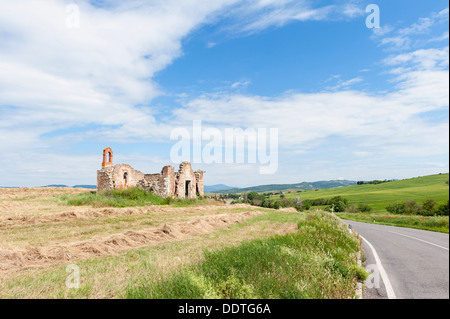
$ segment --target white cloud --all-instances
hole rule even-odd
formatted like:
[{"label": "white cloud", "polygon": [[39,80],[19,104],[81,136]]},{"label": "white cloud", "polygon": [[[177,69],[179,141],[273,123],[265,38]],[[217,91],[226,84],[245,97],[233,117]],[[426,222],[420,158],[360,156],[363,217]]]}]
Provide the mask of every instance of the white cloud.
[{"label": "white cloud", "polygon": [[361,77],[357,77],[347,80],[339,80],[337,85],[330,87],[329,87],[326,89],[333,90],[338,90],[343,88],[348,89],[349,86],[359,83],[363,81],[363,78]]},{"label": "white cloud", "polygon": [[251,34],[271,27],[280,27],[294,21],[313,21],[330,20],[351,19],[363,15],[364,11],[358,1],[351,1],[344,3],[337,1],[329,2],[329,5],[318,6],[314,1],[306,0],[254,0],[243,2],[239,5],[235,6],[224,15],[230,18],[235,22],[232,26],[227,27],[227,30],[232,30],[237,33]]},{"label": "white cloud", "polygon": [[[391,25],[385,25],[380,28],[374,28],[372,38],[380,42],[380,46],[384,47],[388,50],[407,50],[431,41],[441,41],[446,39],[433,38],[426,41],[421,41],[415,40],[418,36],[427,35],[431,32],[433,27],[439,24],[448,23],[449,15],[449,9],[446,8],[438,12],[433,12],[427,17],[421,17],[414,23],[409,26],[395,30]],[[445,37],[445,34],[440,37]],[[385,36],[390,33],[390,36]],[[447,36],[448,38],[448,31]]]},{"label": "white cloud", "polygon": [[[66,1],[49,0],[32,2],[19,0],[15,1],[2,1],[0,16],[0,107],[15,106],[12,110],[3,114],[0,123],[0,129],[28,130],[29,142],[33,143],[43,133],[78,125],[117,126],[122,130],[122,135],[161,136],[164,131],[154,118],[155,109],[148,107],[136,107],[140,104],[146,104],[162,92],[152,79],[155,73],[165,68],[175,59],[182,55],[181,40],[216,13],[235,2],[228,0],[210,2],[201,0],[144,2],[140,1],[116,1],[105,3],[103,8],[94,7],[89,1],[77,1],[80,14],[80,27],[74,29],[66,27]],[[107,130],[98,134],[109,134]]]},{"label": "white cloud", "polygon": [[[289,12],[288,20],[292,18],[299,19],[310,11],[311,3],[304,1],[276,1],[272,0],[254,1],[244,4],[234,0],[206,1],[202,0],[176,1],[119,1],[97,2],[101,7],[95,7],[88,1],[78,1],[80,16],[80,28],[67,28],[66,1],[49,0],[19,1],[3,1],[0,13],[0,106],[14,106],[15,109],[3,115],[0,127],[7,130],[29,128],[30,143],[45,133],[78,125],[93,125],[106,127],[91,133],[100,137],[119,139],[135,136],[143,138],[166,138],[169,128],[155,120],[154,115],[158,110],[151,107],[136,107],[141,104],[146,105],[154,98],[162,94],[161,89],[152,79],[155,73],[163,69],[183,54],[181,46],[181,40],[198,27],[230,12],[239,12],[238,16],[246,16],[251,23],[261,23],[258,30],[272,24],[264,22],[267,16],[277,16],[277,11]],[[242,81],[232,84],[236,87],[247,86],[249,82]],[[82,133],[91,138],[89,131]]]},{"label": "white cloud", "polygon": [[246,87],[251,84],[251,81],[247,80],[241,80],[243,81],[238,81],[233,83],[231,86],[232,89],[235,89],[239,88]]},{"label": "white cloud", "polygon": [[[431,111],[448,111],[449,92],[448,87],[448,47],[441,49],[420,50],[404,55],[394,56],[384,62],[393,67],[403,66],[408,72],[395,76],[394,80],[395,85],[389,93],[375,95],[351,90],[333,92],[311,93],[290,93],[277,97],[270,97],[229,93],[207,94],[186,103],[184,107],[174,111],[176,121],[180,124],[196,119],[201,119],[205,122],[216,127],[267,128],[274,127],[279,128],[279,146],[286,149],[307,150],[325,142],[330,137],[339,136],[340,142],[348,141],[350,147],[367,149],[376,154],[388,154],[392,156],[412,156],[421,153],[429,155],[445,154],[448,150],[448,121],[428,122],[420,116]],[[359,82],[359,77],[346,82]]]},{"label": "white cloud", "polygon": [[445,31],[441,36],[431,38],[429,41],[430,42],[436,42],[447,41],[448,43],[449,37],[449,31]]}]

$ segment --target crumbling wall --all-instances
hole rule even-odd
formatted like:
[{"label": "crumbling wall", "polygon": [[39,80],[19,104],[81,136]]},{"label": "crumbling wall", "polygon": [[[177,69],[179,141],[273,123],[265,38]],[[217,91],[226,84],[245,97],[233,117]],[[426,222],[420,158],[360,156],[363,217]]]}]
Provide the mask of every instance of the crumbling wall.
[{"label": "crumbling wall", "polygon": [[182,199],[186,198],[193,199],[197,198],[196,191],[196,177],[189,162],[182,162],[180,166],[178,173],[176,176],[176,191],[175,196]]},{"label": "crumbling wall", "polygon": [[196,189],[196,193],[199,195],[197,196],[203,197],[204,195],[204,194],[203,175],[204,171],[198,170],[196,172],[195,170],[196,184],[197,184]]},{"label": "crumbling wall", "polygon": [[128,164],[118,164],[113,167],[113,171],[112,175],[113,185],[115,189],[120,189],[136,187],[140,180],[144,179],[144,174],[141,172],[134,169]]},{"label": "crumbling wall", "polygon": [[162,177],[163,181],[162,182],[162,186],[163,190],[162,191],[163,197],[174,197],[176,184],[174,168],[172,165],[167,165],[169,166],[164,166],[161,172]]},{"label": "crumbling wall", "polygon": [[114,189],[113,178],[113,167],[110,166],[97,171],[97,190],[109,190]]}]

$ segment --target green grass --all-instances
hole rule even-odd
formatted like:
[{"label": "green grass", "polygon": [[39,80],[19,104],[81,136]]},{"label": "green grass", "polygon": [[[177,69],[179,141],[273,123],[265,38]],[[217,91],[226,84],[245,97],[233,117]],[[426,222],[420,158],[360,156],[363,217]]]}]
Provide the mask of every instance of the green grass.
[{"label": "green grass", "polygon": [[[414,200],[420,203],[430,198],[435,200],[438,204],[445,204],[449,198],[449,185],[446,183],[449,179],[449,173],[426,176],[378,184],[373,184],[357,185],[338,188],[306,191],[299,193],[289,193],[284,196],[287,198],[294,198],[299,197],[303,199],[331,198],[337,196],[341,196],[347,199],[351,203],[357,204],[360,203],[365,203],[370,205],[374,211],[382,212],[386,212],[386,206],[391,204],[402,203],[408,200]],[[276,199],[280,196],[274,196],[270,198]]]},{"label": "green grass", "polygon": [[87,193],[83,193],[75,195],[61,195],[56,198],[65,205],[80,206],[105,207],[130,207],[154,205],[172,205],[178,207],[190,206],[204,199],[182,199],[164,198],[139,188],[128,188],[130,189],[103,191],[98,193],[94,191]]},{"label": "green grass", "polygon": [[336,213],[340,218],[362,222],[379,224],[411,228],[421,229],[440,232],[449,233],[449,216],[429,216],[407,215],[384,214],[364,213]]},{"label": "green grass", "polygon": [[[357,266],[356,256],[360,248],[360,241],[348,232],[347,228],[337,217],[322,211],[294,214],[297,216],[298,230],[293,233],[245,242],[235,247],[229,247],[217,250],[204,252],[204,260],[195,264],[174,271],[165,276],[151,271],[142,277],[132,280],[126,289],[125,298],[168,298],[172,299],[185,298],[190,299],[201,298],[291,298],[295,299],[314,298],[351,298],[355,296],[356,281],[365,279],[367,274],[363,268]],[[256,218],[262,220],[287,222],[282,213],[276,212]],[[288,218],[291,222],[294,215],[290,214]]]}]

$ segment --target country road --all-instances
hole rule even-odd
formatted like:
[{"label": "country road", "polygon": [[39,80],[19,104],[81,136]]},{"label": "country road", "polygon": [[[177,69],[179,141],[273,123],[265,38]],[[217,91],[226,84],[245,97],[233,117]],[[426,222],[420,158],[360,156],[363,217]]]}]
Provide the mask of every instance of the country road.
[{"label": "country road", "polygon": [[395,298],[400,299],[449,299],[449,234],[428,231],[382,225],[370,224],[347,220],[342,220],[347,224],[351,225],[352,229],[363,237],[363,249],[366,260],[364,264],[367,268],[372,268],[376,270],[372,275],[379,279],[379,286],[374,279],[368,284],[377,287],[366,287],[363,293],[363,299]]}]

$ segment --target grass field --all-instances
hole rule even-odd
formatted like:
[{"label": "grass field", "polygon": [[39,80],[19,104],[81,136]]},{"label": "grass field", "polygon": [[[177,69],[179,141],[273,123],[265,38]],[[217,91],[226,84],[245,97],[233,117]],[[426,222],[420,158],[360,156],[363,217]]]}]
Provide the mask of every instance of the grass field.
[{"label": "grass field", "polygon": [[[284,196],[287,198],[294,198],[299,196],[302,199],[330,198],[337,196],[341,196],[356,204],[363,203],[369,204],[373,210],[382,213],[386,212],[386,206],[390,204],[402,203],[408,200],[414,200],[420,203],[429,198],[433,199],[439,204],[445,204],[449,198],[449,185],[445,182],[449,182],[449,174],[445,173],[389,182],[380,184],[372,184],[356,185],[339,188],[314,190],[310,190],[299,193],[289,193]],[[279,198],[279,194],[270,198]]]},{"label": "grass field", "polygon": [[[298,212],[294,209],[274,210],[245,205],[228,205],[201,201],[184,206],[160,205],[141,205],[148,199],[132,199],[131,207],[120,207],[122,202],[104,203],[87,189],[30,189],[0,189],[0,298],[110,298],[175,297],[221,298],[259,296],[271,298],[354,298],[357,278],[362,279],[366,273],[355,265],[361,242],[334,216],[325,212]],[[78,288],[69,288],[65,285],[69,275],[68,264],[79,268],[80,284]],[[186,295],[190,288],[196,294]]]}]

